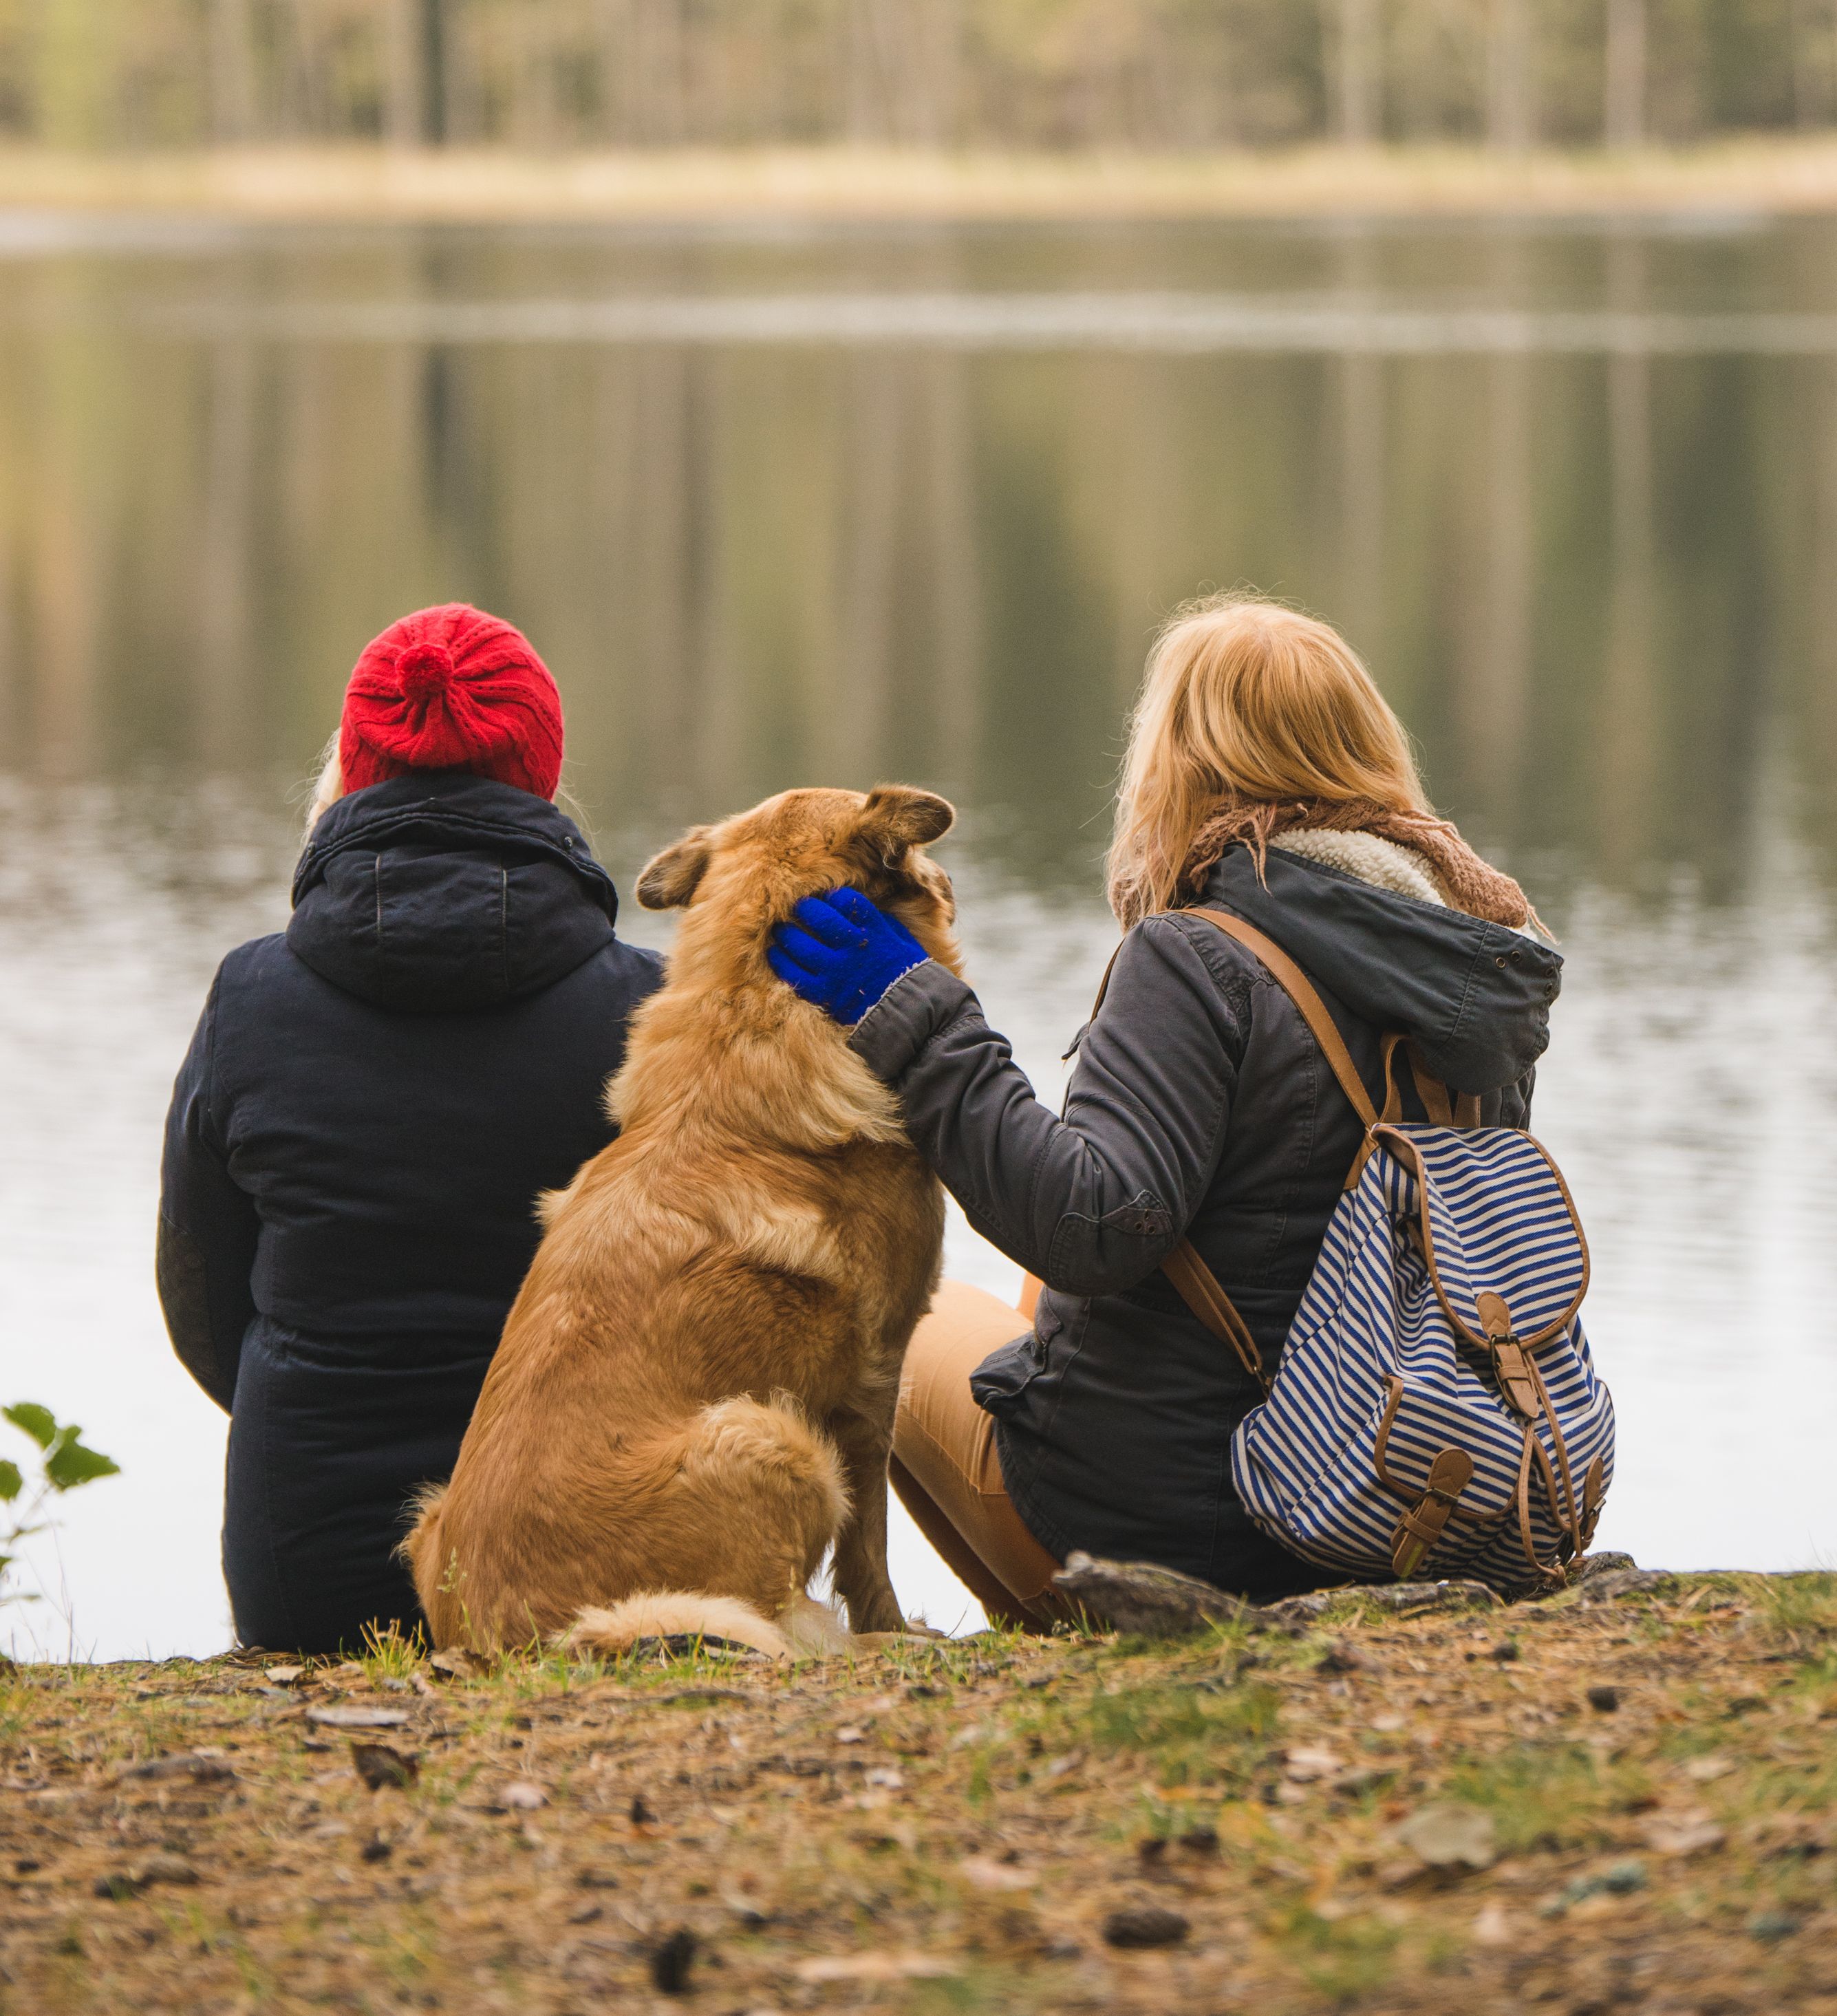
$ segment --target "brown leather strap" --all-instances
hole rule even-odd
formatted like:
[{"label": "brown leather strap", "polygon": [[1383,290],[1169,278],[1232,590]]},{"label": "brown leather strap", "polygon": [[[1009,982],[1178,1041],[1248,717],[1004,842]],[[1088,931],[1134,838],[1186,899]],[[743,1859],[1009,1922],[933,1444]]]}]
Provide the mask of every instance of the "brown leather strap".
[{"label": "brown leather strap", "polygon": [[1271,1386],[1253,1335],[1210,1269],[1189,1240],[1183,1240],[1162,1262],[1162,1269],[1194,1314],[1215,1337],[1230,1346],[1266,1394]]},{"label": "brown leather strap", "polygon": [[1380,1116],[1338,1028],[1315,989],[1299,967],[1280,946],[1259,930],[1230,913],[1198,907],[1178,914],[1201,916],[1252,952],[1282,986],[1308,1024],[1345,1093],[1367,1129],[1377,1124]]}]

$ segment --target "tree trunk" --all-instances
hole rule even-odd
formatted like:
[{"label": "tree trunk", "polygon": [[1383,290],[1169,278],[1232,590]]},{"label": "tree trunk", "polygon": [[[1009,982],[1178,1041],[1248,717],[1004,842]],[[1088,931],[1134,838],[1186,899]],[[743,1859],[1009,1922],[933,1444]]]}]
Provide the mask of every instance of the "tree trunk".
[{"label": "tree trunk", "polygon": [[208,17],[208,70],[211,139],[219,143],[246,141],[254,136],[256,124],[256,84],[247,0],[211,0]]},{"label": "tree trunk", "polygon": [[384,138],[392,146],[414,146],[422,141],[425,111],[423,70],[423,51],[420,35],[420,0],[385,0],[381,17],[383,85],[382,124]]},{"label": "tree trunk", "polygon": [[418,37],[422,81],[421,139],[428,146],[443,146],[448,139],[449,126],[447,88],[446,15],[448,0],[419,0]]},{"label": "tree trunk", "polygon": [[1348,146],[1368,146],[1379,138],[1381,126],[1379,0],[1338,0],[1338,138]]},{"label": "tree trunk", "polygon": [[1502,151],[1519,153],[1529,147],[1533,138],[1532,27],[1529,0],[1492,0],[1489,54],[1487,138],[1489,146]]},{"label": "tree trunk", "polygon": [[1647,0],[1607,0],[1604,139],[1612,148],[1636,148],[1644,142],[1647,85]]}]

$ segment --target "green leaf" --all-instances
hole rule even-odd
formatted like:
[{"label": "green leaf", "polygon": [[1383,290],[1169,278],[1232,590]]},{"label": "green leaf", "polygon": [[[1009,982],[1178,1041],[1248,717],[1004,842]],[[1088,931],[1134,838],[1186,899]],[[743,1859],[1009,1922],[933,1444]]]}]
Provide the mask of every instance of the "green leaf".
[{"label": "green leaf", "polygon": [[47,1480],[59,1492],[106,1476],[119,1474],[119,1466],[107,1456],[85,1446],[75,1437],[77,1431],[73,1430],[70,1440],[63,1442],[45,1459],[45,1471]]},{"label": "green leaf", "polygon": [[34,1403],[23,1402],[0,1409],[0,1416],[32,1437],[42,1449],[48,1449],[58,1434],[58,1424],[49,1409]]},{"label": "green leaf", "polygon": [[9,1460],[0,1460],[0,1502],[11,1503],[18,1498],[23,1489],[23,1481],[21,1473],[16,1464]]}]

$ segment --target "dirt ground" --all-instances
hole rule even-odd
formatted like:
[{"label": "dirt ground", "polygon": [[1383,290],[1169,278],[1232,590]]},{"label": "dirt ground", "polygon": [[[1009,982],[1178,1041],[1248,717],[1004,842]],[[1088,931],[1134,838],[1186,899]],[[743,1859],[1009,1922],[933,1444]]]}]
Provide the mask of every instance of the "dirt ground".
[{"label": "dirt ground", "polygon": [[1713,2016],[1837,2010],[1837,1576],[1677,1578],[1597,1598],[1594,1586],[1542,1604],[1389,1618],[1354,1600],[1311,1621],[1222,1627],[1173,1647],[1086,1633],[1043,1642],[992,1634],[792,1669],[705,1652],[594,1667],[533,1658],[449,1678],[398,1647],[334,1668],[232,1661],[13,1669],[0,1677],[0,2010],[12,2016],[104,2010],[594,2012],[612,2010],[1162,2012],[1521,2011]]}]

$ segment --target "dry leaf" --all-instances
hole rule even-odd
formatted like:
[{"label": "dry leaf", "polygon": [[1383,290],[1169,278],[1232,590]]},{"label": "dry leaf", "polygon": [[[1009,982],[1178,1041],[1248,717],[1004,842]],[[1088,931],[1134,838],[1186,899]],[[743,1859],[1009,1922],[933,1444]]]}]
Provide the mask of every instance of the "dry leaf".
[{"label": "dry leaf", "polygon": [[1656,1812],[1644,1820],[1641,1831],[1647,1845],[1659,1854],[1680,1859],[1722,1847],[1726,1840],[1726,1831],[1706,1809],[1698,1808],[1672,1813]]},{"label": "dry leaf", "polygon": [[436,1677],[445,1679],[469,1679],[482,1676],[488,1669],[484,1662],[465,1648],[452,1648],[432,1654],[427,1663]]},{"label": "dry leaf", "polygon": [[792,1970],[796,1979],[808,1984],[849,1982],[889,1982],[913,1979],[952,1978],[960,1971],[953,1963],[941,1958],[910,1952],[814,1957],[798,1963]]},{"label": "dry leaf", "polygon": [[1016,1892],[1035,1888],[1039,1880],[1037,1872],[978,1856],[967,1859],[960,1864],[959,1873],[966,1881],[978,1890],[992,1892]]},{"label": "dry leaf", "polygon": [[1685,1775],[1698,1784],[1708,1784],[1727,1774],[1738,1768],[1734,1760],[1719,1752],[1689,1759],[1683,1767]]},{"label": "dry leaf", "polygon": [[1511,1923],[1502,1906],[1498,1903],[1492,1903],[1485,1906],[1476,1916],[1471,1928],[1471,1938],[1475,1944],[1488,1947],[1499,1947],[1510,1944],[1512,1935]]},{"label": "dry leaf", "polygon": [[354,1741],[351,1745],[353,1766],[365,1784],[373,1791],[389,1787],[405,1789],[414,1784],[418,1776],[419,1760],[416,1755],[400,1752],[388,1745]]},{"label": "dry leaf", "polygon": [[308,1674],[309,1669],[303,1664],[280,1664],[269,1666],[263,1669],[265,1679],[274,1686],[290,1687],[300,1683]]},{"label": "dry leaf", "polygon": [[1289,1749],[1284,1755],[1284,1775],[1295,1782],[1303,1784],[1334,1777],[1345,1768],[1344,1760],[1335,1753],[1323,1748],[1302,1746]]}]

